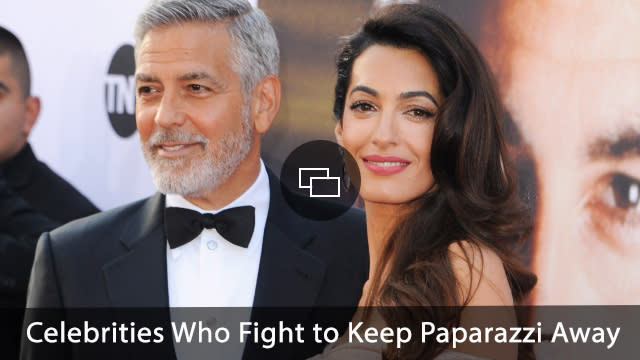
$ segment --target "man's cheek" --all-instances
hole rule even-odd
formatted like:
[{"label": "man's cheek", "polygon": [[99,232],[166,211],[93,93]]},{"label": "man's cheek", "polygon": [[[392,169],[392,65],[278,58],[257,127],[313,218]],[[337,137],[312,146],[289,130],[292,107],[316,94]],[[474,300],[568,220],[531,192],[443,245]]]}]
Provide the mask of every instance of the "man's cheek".
[{"label": "man's cheek", "polygon": [[144,142],[148,139],[152,131],[154,123],[153,120],[153,116],[147,111],[136,111],[136,124],[140,139]]}]

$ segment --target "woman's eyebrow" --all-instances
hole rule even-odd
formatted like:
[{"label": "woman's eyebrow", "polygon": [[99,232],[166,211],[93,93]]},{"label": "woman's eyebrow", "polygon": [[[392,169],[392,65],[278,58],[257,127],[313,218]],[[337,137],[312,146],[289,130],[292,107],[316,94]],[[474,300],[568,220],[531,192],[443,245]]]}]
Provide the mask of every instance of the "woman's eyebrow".
[{"label": "woman's eyebrow", "polygon": [[425,97],[431,100],[435,105],[439,107],[438,103],[435,99],[429,92],[420,90],[421,91],[410,91],[401,93],[399,97],[401,99],[405,99],[414,97],[418,97],[420,96]]},{"label": "woman's eyebrow", "polygon": [[357,91],[361,91],[369,94],[375,97],[379,96],[378,95],[378,92],[375,90],[369,87],[362,85],[357,85],[351,90],[350,95]]}]

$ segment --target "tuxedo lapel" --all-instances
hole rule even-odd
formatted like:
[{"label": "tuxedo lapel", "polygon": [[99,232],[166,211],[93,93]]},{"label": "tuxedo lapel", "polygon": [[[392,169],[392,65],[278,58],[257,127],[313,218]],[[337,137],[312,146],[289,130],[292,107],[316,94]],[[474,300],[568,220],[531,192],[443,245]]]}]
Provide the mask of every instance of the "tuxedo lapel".
[{"label": "tuxedo lapel", "polygon": [[[322,285],[326,269],[325,262],[304,249],[315,239],[315,234],[309,232],[308,221],[293,212],[282,196],[278,179],[268,170],[270,186],[270,204],[264,234],[262,251],[251,319],[263,326],[276,326],[281,319],[291,325],[305,320],[312,308]],[[290,359],[295,350],[293,344],[282,344],[275,349],[266,350],[258,344],[247,342],[242,359]]]},{"label": "tuxedo lapel", "polygon": [[[292,239],[291,236],[267,221],[265,231],[264,240],[254,301],[254,307],[312,307],[322,283],[326,266],[322,261],[298,246],[294,241],[307,236],[297,235],[298,239]],[[297,229],[301,233],[305,232],[301,229]],[[313,240],[309,237],[308,242]]]},{"label": "tuxedo lapel", "polygon": [[138,212],[131,216],[130,220],[123,230],[120,241],[124,248],[123,253],[105,264],[103,270],[110,302],[113,307],[168,307],[169,303],[168,298],[166,260],[166,244],[163,227],[163,220],[164,196],[158,193],[146,201],[143,207]]},{"label": "tuxedo lapel", "polygon": [[268,170],[270,186],[270,204],[264,234],[263,245],[254,301],[254,307],[312,307],[322,283],[327,264],[304,249],[314,240],[315,234],[309,232],[308,226],[305,227],[306,220],[293,212],[282,196],[278,179]]},{"label": "tuxedo lapel", "polygon": [[[123,253],[105,264],[103,269],[109,300],[116,311],[116,316],[123,324],[134,320],[138,324],[143,324],[150,328],[160,326],[170,332],[170,324],[169,301],[167,283],[166,248],[166,241],[163,228],[163,213],[165,201],[164,195],[158,193],[146,201],[139,211],[131,216],[130,220],[123,230],[121,235],[120,242],[124,249]],[[172,338],[168,337],[162,342],[150,347],[123,347],[122,358],[148,358],[172,360],[176,359]],[[139,307],[144,309],[136,310],[130,309]]]}]

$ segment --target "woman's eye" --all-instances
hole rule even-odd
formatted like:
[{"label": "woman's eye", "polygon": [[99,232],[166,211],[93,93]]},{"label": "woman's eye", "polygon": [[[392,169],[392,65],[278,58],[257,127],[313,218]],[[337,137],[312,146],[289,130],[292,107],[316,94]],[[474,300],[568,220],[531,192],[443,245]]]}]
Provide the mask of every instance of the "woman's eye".
[{"label": "woman's eye", "polygon": [[611,179],[610,185],[613,195],[614,204],[617,208],[624,209],[638,209],[640,202],[640,180],[621,174],[616,174]]},{"label": "woman's eye", "polygon": [[369,103],[365,102],[357,102],[353,104],[352,104],[350,108],[352,110],[363,112],[366,112],[375,110],[375,107]]},{"label": "woman's eye", "polygon": [[431,118],[435,116],[435,113],[421,108],[415,108],[408,111],[409,115],[420,118]]}]

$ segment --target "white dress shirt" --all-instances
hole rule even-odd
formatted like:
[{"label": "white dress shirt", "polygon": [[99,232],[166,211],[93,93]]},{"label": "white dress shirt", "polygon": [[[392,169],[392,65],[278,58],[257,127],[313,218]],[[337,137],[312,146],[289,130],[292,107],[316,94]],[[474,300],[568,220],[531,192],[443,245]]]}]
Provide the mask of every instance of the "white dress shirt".
[{"label": "white dress shirt", "polygon": [[167,270],[169,303],[170,307],[251,307],[253,303],[262,249],[264,231],[270,199],[269,180],[264,164],[260,160],[260,172],[255,182],[240,196],[223,208],[215,211],[204,211],[179,195],[166,194],[166,207],[180,207],[204,213],[217,213],[225,209],[242,206],[253,206],[255,210],[255,223],[253,233],[248,248],[243,248],[227,241],[214,229],[204,229],[200,235],[188,243],[171,250],[167,242]]}]

